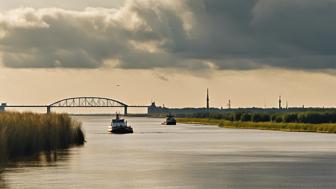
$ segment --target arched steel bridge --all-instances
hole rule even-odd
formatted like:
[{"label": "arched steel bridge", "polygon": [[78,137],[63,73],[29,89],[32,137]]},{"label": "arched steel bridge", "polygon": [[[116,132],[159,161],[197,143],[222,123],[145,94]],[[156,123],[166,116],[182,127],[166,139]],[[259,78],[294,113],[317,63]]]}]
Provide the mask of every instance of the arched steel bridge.
[{"label": "arched steel bridge", "polygon": [[127,115],[128,113],[128,108],[147,108],[150,106],[140,105],[127,105],[127,104],[120,101],[109,98],[99,97],[73,97],[71,98],[67,98],[59,100],[48,105],[13,105],[1,104],[0,109],[4,111],[6,107],[23,108],[47,108],[47,113],[51,112],[52,108],[104,108],[113,107],[124,108],[124,114]]}]

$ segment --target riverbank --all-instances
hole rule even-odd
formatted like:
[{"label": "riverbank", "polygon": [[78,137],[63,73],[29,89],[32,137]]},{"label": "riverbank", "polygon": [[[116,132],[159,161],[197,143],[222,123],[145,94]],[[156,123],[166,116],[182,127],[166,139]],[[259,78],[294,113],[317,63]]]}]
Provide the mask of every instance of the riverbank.
[{"label": "riverbank", "polygon": [[0,165],[8,160],[12,160],[37,154],[41,152],[48,152],[60,149],[65,149],[77,145],[83,145],[85,141],[85,137],[81,127],[81,123],[72,119],[71,117],[66,114],[41,114],[29,113],[7,112],[2,112],[0,115]]},{"label": "riverbank", "polygon": [[336,124],[315,124],[293,123],[285,123],[263,122],[237,122],[239,121],[233,122],[219,119],[197,118],[176,118],[179,123],[193,124],[216,125],[220,127],[227,128],[247,129],[270,130],[280,131],[295,132],[307,132],[328,133],[336,133]]}]

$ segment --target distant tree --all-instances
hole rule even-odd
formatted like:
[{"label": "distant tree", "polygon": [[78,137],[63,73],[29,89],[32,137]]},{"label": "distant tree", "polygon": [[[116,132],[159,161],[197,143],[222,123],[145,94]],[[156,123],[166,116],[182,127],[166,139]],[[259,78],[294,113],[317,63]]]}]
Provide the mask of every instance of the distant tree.
[{"label": "distant tree", "polygon": [[209,117],[213,119],[221,119],[226,115],[219,113],[211,113]]},{"label": "distant tree", "polygon": [[290,123],[298,122],[298,114],[296,113],[286,113],[288,114],[284,114],[283,117],[283,122]]},{"label": "distant tree", "polygon": [[271,118],[269,114],[261,113],[256,113],[252,114],[252,116],[251,120],[254,122],[268,122],[272,119]]},{"label": "distant tree", "polygon": [[262,115],[261,113],[261,122],[270,122],[271,120],[271,116],[272,115],[268,114],[263,113]]},{"label": "distant tree", "polygon": [[241,117],[241,120],[239,120],[243,122],[247,122],[251,121],[252,116],[250,115],[252,114],[247,113],[243,113]]},{"label": "distant tree", "polygon": [[235,116],[236,118],[236,113],[229,113],[228,115],[227,113],[225,119],[229,121],[236,121]]},{"label": "distant tree", "polygon": [[232,120],[236,121],[240,121],[243,113],[241,112],[238,112],[234,113],[234,119]]},{"label": "distant tree", "polygon": [[271,117],[271,121],[274,122],[279,123],[283,122],[283,116],[280,114],[273,114]]}]

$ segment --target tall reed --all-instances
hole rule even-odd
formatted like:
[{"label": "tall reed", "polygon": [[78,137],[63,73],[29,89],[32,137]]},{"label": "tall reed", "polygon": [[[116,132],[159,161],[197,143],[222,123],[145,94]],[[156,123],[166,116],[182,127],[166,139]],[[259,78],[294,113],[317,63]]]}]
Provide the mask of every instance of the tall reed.
[{"label": "tall reed", "polygon": [[26,156],[30,156],[45,151],[50,151],[67,148],[73,145],[83,145],[85,141],[85,137],[81,127],[81,123],[72,119],[71,117],[66,114],[41,114],[29,113],[7,112],[0,112],[0,164],[8,160]]}]

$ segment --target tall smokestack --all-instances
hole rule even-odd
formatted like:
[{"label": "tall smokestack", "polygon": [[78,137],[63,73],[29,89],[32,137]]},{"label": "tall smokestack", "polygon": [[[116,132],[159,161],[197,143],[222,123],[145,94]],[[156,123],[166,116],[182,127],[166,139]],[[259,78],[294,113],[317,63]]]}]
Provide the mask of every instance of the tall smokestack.
[{"label": "tall smokestack", "polygon": [[207,89],[207,95],[206,102],[206,106],[208,110],[210,109],[209,102],[209,89]]}]

